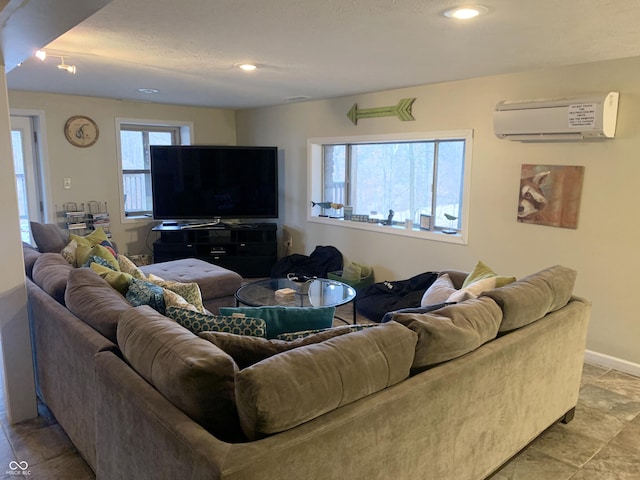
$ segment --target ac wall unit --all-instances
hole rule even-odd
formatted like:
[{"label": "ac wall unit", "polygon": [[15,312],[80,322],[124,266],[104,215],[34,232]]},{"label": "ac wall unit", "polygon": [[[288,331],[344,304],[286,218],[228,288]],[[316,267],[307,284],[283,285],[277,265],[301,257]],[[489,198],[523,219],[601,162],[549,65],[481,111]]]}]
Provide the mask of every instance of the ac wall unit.
[{"label": "ac wall unit", "polygon": [[504,101],[497,104],[493,113],[495,135],[499,138],[520,141],[560,141],[590,139],[613,138],[615,134],[619,94],[617,91],[603,94],[597,94],[580,97],[570,98],[527,101]]}]

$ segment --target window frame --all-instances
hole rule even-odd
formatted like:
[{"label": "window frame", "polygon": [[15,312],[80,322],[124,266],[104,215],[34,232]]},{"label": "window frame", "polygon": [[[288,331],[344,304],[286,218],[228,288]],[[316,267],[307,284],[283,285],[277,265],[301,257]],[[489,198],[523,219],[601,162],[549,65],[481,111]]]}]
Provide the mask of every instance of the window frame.
[{"label": "window frame", "polygon": [[152,219],[152,214],[146,213],[139,215],[126,215],[125,209],[124,192],[124,172],[146,172],[146,170],[127,170],[123,169],[121,135],[121,130],[135,130],[135,127],[140,127],[140,130],[147,129],[150,131],[166,128],[175,128],[179,129],[179,145],[191,145],[193,142],[193,122],[188,122],[142,119],[116,118],[116,147],[118,176],[119,210],[122,223],[129,223],[143,220],[148,221]]},{"label": "window frame", "polygon": [[[398,134],[368,135],[337,137],[320,137],[308,138],[307,143],[308,168],[307,203],[307,218],[308,222],[400,236],[418,238],[442,242],[460,244],[468,244],[473,142],[473,129],[463,129],[461,130],[402,133]],[[436,140],[465,140],[464,165],[462,184],[462,196],[460,230],[455,234],[446,234],[441,231],[423,230],[414,224],[411,230],[402,225],[396,225],[388,226],[376,224],[364,223],[324,217],[320,217],[317,209],[312,209],[311,202],[322,198],[323,186],[323,146],[365,143],[386,143],[420,141],[432,141]]]}]

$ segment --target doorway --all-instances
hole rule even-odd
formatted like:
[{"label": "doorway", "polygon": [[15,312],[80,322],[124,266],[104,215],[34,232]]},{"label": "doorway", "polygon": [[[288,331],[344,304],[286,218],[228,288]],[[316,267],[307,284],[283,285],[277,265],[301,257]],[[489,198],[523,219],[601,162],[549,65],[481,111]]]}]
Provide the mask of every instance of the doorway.
[{"label": "doorway", "polygon": [[42,177],[38,153],[37,133],[35,127],[35,118],[28,116],[11,115],[11,133],[14,167],[18,200],[20,227],[22,240],[27,243],[33,244],[30,228],[30,221],[43,222],[43,190]]}]

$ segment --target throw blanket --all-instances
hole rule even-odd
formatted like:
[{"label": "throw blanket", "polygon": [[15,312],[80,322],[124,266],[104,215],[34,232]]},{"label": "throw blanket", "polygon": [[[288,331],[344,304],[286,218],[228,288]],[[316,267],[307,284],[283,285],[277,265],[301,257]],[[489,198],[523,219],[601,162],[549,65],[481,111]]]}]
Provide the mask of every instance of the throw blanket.
[{"label": "throw blanket", "polygon": [[420,307],[421,300],[425,291],[437,278],[439,272],[425,272],[405,280],[380,282],[372,284],[358,292],[356,299],[356,307],[357,311],[371,320],[377,322],[381,322],[385,314],[388,312],[400,309]]}]

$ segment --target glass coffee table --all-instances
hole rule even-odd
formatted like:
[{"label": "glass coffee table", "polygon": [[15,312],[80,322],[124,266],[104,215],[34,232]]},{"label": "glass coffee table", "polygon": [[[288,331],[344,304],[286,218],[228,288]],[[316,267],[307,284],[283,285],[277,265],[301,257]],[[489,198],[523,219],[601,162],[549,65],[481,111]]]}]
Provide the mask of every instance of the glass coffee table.
[{"label": "glass coffee table", "polygon": [[[249,306],[319,307],[328,306],[339,306],[352,302],[357,294],[354,288],[339,281],[322,278],[314,279],[304,283],[295,282],[286,278],[277,279],[265,279],[246,284],[238,289],[235,294],[236,304],[243,304]],[[276,291],[288,287],[296,292],[292,295],[282,298],[276,296]],[[353,310],[353,320],[356,324],[356,310],[354,301]],[[347,323],[346,320],[336,317]]]}]

